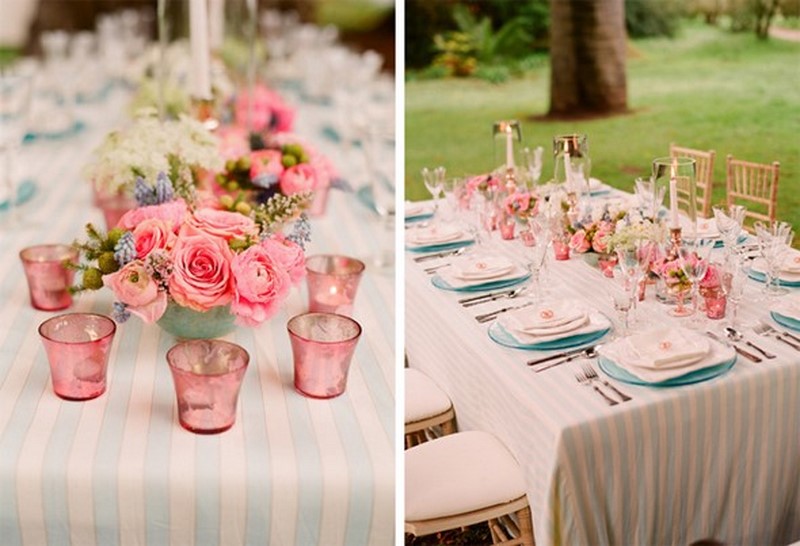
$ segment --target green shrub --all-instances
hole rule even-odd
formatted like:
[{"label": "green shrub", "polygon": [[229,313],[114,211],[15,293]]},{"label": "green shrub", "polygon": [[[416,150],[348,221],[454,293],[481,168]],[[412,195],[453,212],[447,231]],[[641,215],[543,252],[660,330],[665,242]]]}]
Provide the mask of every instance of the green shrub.
[{"label": "green shrub", "polygon": [[477,78],[496,84],[502,83],[508,80],[511,75],[511,70],[507,67],[503,65],[488,65],[482,64],[477,67],[474,74]]},{"label": "green shrub", "polygon": [[678,24],[678,10],[676,5],[669,1],[653,0],[625,0],[625,9],[626,27],[630,38],[654,37],[659,36],[674,37]]}]

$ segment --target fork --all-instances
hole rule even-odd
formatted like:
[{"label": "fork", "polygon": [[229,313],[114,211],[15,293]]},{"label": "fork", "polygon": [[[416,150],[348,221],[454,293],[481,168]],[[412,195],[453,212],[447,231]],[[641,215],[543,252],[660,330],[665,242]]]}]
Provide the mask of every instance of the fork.
[{"label": "fork", "polygon": [[760,322],[755,325],[753,329],[755,333],[769,337],[771,336],[783,342],[796,350],[800,351],[800,346],[781,336],[788,335],[790,334],[779,331],[770,325],[764,322]]},{"label": "fork", "polygon": [[591,378],[587,376],[585,370],[576,372],[575,377],[579,384],[589,386],[591,385],[595,391],[601,395],[609,405],[613,406],[618,404],[618,402],[611,398],[598,387]]},{"label": "fork", "polygon": [[583,366],[583,370],[586,376],[589,380],[600,381],[604,385],[609,388],[617,394],[623,402],[633,399],[619,390],[605,379],[601,379],[595,369],[590,365]]}]

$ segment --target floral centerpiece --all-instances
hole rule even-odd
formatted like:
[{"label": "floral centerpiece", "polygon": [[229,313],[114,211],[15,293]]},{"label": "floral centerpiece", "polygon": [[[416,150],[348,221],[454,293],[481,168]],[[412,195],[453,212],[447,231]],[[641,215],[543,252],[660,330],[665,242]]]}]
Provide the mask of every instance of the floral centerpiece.
[{"label": "floral centerpiece", "polygon": [[202,124],[193,119],[183,116],[177,120],[159,121],[154,110],[147,109],[138,111],[132,124],[125,129],[108,134],[104,141],[94,152],[95,159],[84,170],[84,174],[91,182],[95,191],[95,203],[105,210],[108,227],[113,227],[123,212],[136,205],[133,196],[137,178],[142,178],[154,184],[160,173],[167,176],[174,188],[193,188],[198,184],[204,171],[215,171],[223,167],[223,163],[218,151],[218,141]]},{"label": "floral centerpiece", "polygon": [[308,238],[307,224],[300,218],[290,236],[283,236],[279,230],[286,223],[298,219],[304,194],[290,197],[278,195],[246,213],[220,209],[216,200],[206,200],[177,192],[168,177],[161,173],[151,185],[139,176],[136,183],[136,196],[141,206],[124,214],[117,227],[105,233],[91,225],[87,226],[88,242],[74,243],[86,260],[80,267],[83,281],[77,291],[111,288],[117,300],[114,304],[114,319],[124,322],[132,313],[148,323],[158,322],[162,327],[180,337],[214,337],[225,334],[236,324],[254,326],[272,317],[288,295],[290,288],[301,280],[305,273],[303,244]]},{"label": "floral centerpiece", "polygon": [[466,182],[465,199],[470,199],[474,195],[476,191],[485,196],[496,191],[501,187],[502,183],[501,179],[492,173],[470,177]]},{"label": "floral centerpiece", "polygon": [[233,110],[234,122],[237,126],[250,128],[252,132],[261,134],[266,133],[287,132],[292,131],[295,114],[294,109],[276,92],[259,83],[251,91],[244,89],[237,93],[233,101]]},{"label": "floral centerpiece", "polygon": [[290,133],[279,133],[265,138],[248,136],[246,132],[238,128],[227,128],[221,134],[221,153],[226,160],[224,168],[215,175],[216,191],[224,202],[246,201],[261,203],[278,193],[287,196],[306,194],[311,198],[309,206],[311,215],[323,212],[328,189],[338,181],[338,174],[332,162],[307,142]]},{"label": "floral centerpiece", "polygon": [[505,197],[503,204],[505,214],[515,219],[518,223],[526,225],[531,216],[535,215],[538,210],[538,201],[535,195],[527,191],[518,191]]}]

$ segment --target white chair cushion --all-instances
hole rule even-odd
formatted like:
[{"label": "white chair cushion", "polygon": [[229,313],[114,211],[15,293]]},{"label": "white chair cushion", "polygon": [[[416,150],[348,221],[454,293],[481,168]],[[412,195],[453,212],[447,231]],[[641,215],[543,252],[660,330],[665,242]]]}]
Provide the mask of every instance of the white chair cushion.
[{"label": "white chair cushion", "polygon": [[502,443],[491,434],[481,431],[468,431],[445,436],[409,449],[405,451],[405,521],[421,521],[466,513],[517,499],[526,493],[524,478],[517,462]]},{"label": "white chair cushion", "polygon": [[446,393],[427,376],[415,369],[405,368],[405,424],[412,423],[444,413],[451,407],[452,403]]}]

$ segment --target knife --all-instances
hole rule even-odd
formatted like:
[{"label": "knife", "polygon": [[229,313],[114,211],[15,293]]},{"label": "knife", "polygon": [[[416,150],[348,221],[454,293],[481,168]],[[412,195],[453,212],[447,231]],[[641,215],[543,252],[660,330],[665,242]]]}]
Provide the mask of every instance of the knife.
[{"label": "knife", "polygon": [[[735,349],[737,353],[747,358],[756,363],[762,362],[762,358],[747,351],[743,349],[735,344],[731,343],[731,346]],[[727,342],[712,332],[706,330],[706,334],[713,339],[725,345]]]},{"label": "knife", "polygon": [[515,306],[511,306],[503,308],[499,310],[484,314],[476,316],[475,318],[479,323],[483,323],[493,319],[498,315],[506,312],[512,310],[520,309],[534,304],[535,302],[531,301],[521,305]]},{"label": "knife", "polygon": [[550,360],[571,356],[575,354],[583,352],[587,348],[583,348],[575,349],[554,354],[536,359],[527,361],[527,365],[531,366],[549,361]]},{"label": "knife", "polygon": [[514,289],[509,289],[498,292],[490,293],[486,293],[457,300],[459,304],[464,304],[480,300],[485,298],[489,298],[497,296],[502,296],[509,293]]},{"label": "knife", "polygon": [[414,259],[415,262],[421,262],[430,259],[442,257],[450,255],[458,251],[458,249],[454,250],[443,251],[439,252],[416,257]]}]

